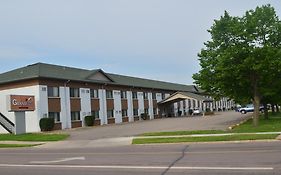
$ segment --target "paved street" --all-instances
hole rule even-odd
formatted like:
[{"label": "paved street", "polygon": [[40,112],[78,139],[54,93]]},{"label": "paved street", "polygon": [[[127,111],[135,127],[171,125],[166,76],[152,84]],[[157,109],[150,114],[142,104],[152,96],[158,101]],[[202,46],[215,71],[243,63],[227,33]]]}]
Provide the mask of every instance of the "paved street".
[{"label": "paved street", "polygon": [[117,147],[91,148],[77,149],[48,149],[36,148],[14,149],[0,149],[0,164],[1,174],[10,175],[20,174],[23,175],[37,174],[44,175],[56,174],[79,175],[96,174],[100,175],[133,174],[151,174],[160,175],[169,174],[173,175],[180,174],[210,175],[241,174],[276,175],[281,174],[281,141],[274,142],[260,142],[238,143],[194,144],[179,144],[157,145],[136,145]]},{"label": "paved street", "polygon": [[1,174],[10,175],[28,175],[32,174],[49,175],[53,174],[60,175],[118,175],[129,174],[140,175],[144,174],[159,175],[169,175],[189,174],[202,175],[233,174],[247,175],[251,174],[264,175],[276,175],[281,174],[281,141],[268,142],[262,141],[250,142],[216,143],[203,144],[203,143],[168,144],[158,145],[131,145],[127,138],[144,132],[186,130],[217,129],[223,129],[250,116],[232,112],[224,112],[214,116],[202,117],[193,117],[171,118],[116,125],[88,128],[82,128],[73,130],[63,131],[71,134],[70,140],[48,144],[33,148],[9,149],[0,149],[0,164]]}]

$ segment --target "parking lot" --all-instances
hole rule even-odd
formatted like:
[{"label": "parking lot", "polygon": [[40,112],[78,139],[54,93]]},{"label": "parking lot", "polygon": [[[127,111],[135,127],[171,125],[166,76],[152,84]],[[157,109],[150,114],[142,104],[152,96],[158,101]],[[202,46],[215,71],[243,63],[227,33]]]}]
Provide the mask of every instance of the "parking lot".
[{"label": "parking lot", "polygon": [[147,132],[173,131],[182,130],[202,130],[221,129],[225,129],[229,126],[234,124],[251,116],[251,113],[244,115],[237,112],[231,111],[225,112],[219,112],[214,115],[210,116],[200,116],[168,118],[150,120],[148,121],[139,121],[131,123],[127,123],[111,125],[98,126],[82,128],[68,130],[62,131],[71,134],[69,140],[93,140],[107,138],[125,137],[134,136]]}]

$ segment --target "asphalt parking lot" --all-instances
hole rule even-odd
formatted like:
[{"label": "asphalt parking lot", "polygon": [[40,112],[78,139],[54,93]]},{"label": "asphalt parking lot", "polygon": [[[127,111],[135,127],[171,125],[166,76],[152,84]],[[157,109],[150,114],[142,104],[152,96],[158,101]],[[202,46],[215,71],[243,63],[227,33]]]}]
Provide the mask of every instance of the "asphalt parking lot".
[{"label": "asphalt parking lot", "polygon": [[200,130],[221,129],[225,129],[229,126],[247,118],[251,116],[251,112],[245,115],[243,115],[237,112],[231,111],[225,112],[219,112],[212,116],[201,116],[183,117],[169,118],[157,119],[146,121],[140,121],[129,123],[102,126],[94,127],[80,128],[76,129],[66,130],[64,132],[68,133],[72,136],[68,140],[93,140],[107,138],[126,137],[135,136],[147,132],[173,131],[180,130]]}]

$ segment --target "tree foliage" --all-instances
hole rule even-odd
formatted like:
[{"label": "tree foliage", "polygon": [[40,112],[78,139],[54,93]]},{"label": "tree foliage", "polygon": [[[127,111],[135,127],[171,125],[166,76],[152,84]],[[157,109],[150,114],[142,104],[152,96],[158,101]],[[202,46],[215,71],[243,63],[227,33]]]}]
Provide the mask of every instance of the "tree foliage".
[{"label": "tree foliage", "polygon": [[[225,11],[224,15],[219,20],[215,20],[213,26],[208,31],[211,35],[211,40],[205,43],[206,48],[202,49],[200,53],[198,54],[201,68],[200,72],[192,76],[196,84],[215,97],[227,96],[239,102],[252,101],[255,107],[254,118],[254,125],[258,124],[259,107],[261,100],[265,99],[276,98],[276,93],[280,93],[281,81],[281,23],[273,7],[269,5],[265,5],[254,10],[249,10],[241,17],[231,16]],[[279,99],[273,99],[279,102],[280,96]]]}]

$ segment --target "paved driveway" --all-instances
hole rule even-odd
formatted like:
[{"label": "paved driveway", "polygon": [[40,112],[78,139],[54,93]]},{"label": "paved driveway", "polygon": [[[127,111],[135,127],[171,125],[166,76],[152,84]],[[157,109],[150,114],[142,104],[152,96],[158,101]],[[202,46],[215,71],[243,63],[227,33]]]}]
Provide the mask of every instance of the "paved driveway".
[{"label": "paved driveway", "polygon": [[62,131],[62,132],[71,134],[68,140],[57,142],[50,142],[38,147],[42,148],[53,149],[70,148],[76,148],[80,149],[85,148],[126,146],[131,145],[132,137],[147,132],[171,131],[186,130],[196,130],[227,129],[231,125],[238,123],[243,120],[251,116],[251,114],[243,115],[236,112],[231,111],[227,112],[220,112],[215,115],[202,117],[203,116],[186,117],[170,118],[158,119],[146,121],[141,121],[130,123],[92,127],[74,129],[66,130]]},{"label": "paved driveway", "polygon": [[94,140],[106,138],[111,138],[124,137],[135,136],[147,132],[171,131],[184,130],[201,130],[222,129],[226,129],[231,125],[237,123],[242,120],[250,116],[252,114],[243,115],[236,112],[231,111],[227,112],[220,112],[213,116],[209,116],[201,117],[203,116],[186,117],[168,118],[151,120],[149,121],[141,121],[130,123],[119,124],[113,125],[109,125],[94,127],[81,128],[62,131],[71,134],[69,140]]}]

